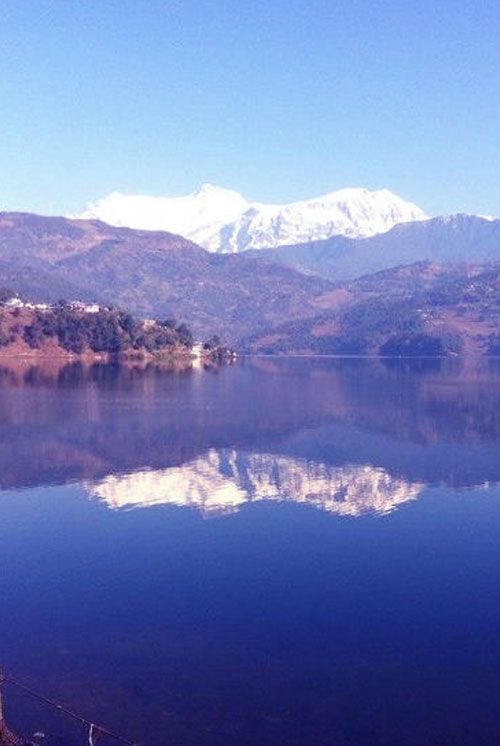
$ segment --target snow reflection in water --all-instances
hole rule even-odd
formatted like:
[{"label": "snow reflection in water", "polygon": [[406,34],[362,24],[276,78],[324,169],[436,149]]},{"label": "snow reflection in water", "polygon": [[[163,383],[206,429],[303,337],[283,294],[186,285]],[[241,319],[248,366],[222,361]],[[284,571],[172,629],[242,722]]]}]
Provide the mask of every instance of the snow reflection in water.
[{"label": "snow reflection in water", "polygon": [[425,485],[418,483],[411,483],[391,475],[384,469],[367,465],[349,465],[338,467],[294,457],[263,454],[242,453],[233,449],[219,450],[211,449],[204,455],[181,466],[158,470],[143,470],[123,475],[111,475],[100,481],[85,484],[90,494],[103,500],[111,509],[126,509],[143,508],[163,504],[172,504],[196,509],[205,515],[219,515],[236,512],[247,502],[263,500],[307,503],[329,512],[353,517],[372,512],[382,514],[389,513],[403,503],[416,499]]}]

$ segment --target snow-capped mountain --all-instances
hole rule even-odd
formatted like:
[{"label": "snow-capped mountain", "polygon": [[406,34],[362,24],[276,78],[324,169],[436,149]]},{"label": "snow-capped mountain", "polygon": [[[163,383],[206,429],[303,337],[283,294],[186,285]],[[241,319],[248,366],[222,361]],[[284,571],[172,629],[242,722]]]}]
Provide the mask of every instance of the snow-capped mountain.
[{"label": "snow-capped mountain", "polygon": [[232,253],[245,250],[294,244],[329,238],[338,235],[353,238],[367,237],[388,231],[396,224],[427,219],[427,215],[417,206],[384,189],[375,191],[359,188],[342,189],[314,199],[280,205],[249,202],[237,192],[205,183],[199,190],[190,195],[181,197],[152,197],[114,192],[94,203],[89,204],[84,212],[76,217],[98,219],[111,225],[140,229],[169,231],[189,239],[211,251]]},{"label": "snow-capped mountain", "polygon": [[339,467],[292,457],[271,454],[243,453],[232,449],[213,450],[181,466],[158,470],[146,470],[123,475],[111,475],[98,482],[86,483],[89,494],[103,501],[112,509],[134,509],[169,504],[193,508],[206,515],[222,515],[238,511],[245,503],[253,501],[287,501],[308,504],[322,510],[344,516],[356,517],[368,513],[386,514],[396,509],[403,503],[417,498],[424,485],[393,476],[383,469],[366,465],[348,465]]}]

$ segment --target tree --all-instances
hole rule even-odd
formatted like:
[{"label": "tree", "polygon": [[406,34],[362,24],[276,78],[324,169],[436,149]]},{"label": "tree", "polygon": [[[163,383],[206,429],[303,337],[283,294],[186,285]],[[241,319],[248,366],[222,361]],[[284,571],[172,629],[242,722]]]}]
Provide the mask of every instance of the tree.
[{"label": "tree", "polygon": [[34,349],[38,349],[43,338],[43,331],[40,324],[35,321],[32,325],[26,326],[24,329],[23,337],[25,341],[30,347]]},{"label": "tree", "polygon": [[160,322],[159,321],[160,325],[171,329],[175,329],[177,325],[177,320],[174,318],[167,318],[167,319]]},{"label": "tree", "polygon": [[206,350],[213,350],[218,348],[221,344],[221,340],[219,336],[218,335],[214,335],[211,337],[204,343],[203,348]]},{"label": "tree", "polygon": [[193,345],[194,340],[191,332],[185,323],[181,323],[176,329],[177,334],[179,339],[179,342],[190,349]]},{"label": "tree", "polygon": [[17,297],[17,294],[10,289],[2,287],[1,289],[0,287],[0,303],[5,303],[15,297]]},{"label": "tree", "polygon": [[119,323],[121,327],[128,335],[132,336],[134,332],[136,327],[136,323],[134,319],[130,314],[126,313],[122,313],[119,317]]}]

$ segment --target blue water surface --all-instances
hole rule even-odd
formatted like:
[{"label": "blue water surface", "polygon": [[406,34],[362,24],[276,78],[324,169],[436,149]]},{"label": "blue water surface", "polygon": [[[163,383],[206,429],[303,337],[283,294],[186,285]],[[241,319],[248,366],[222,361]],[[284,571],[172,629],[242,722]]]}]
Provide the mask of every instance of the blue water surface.
[{"label": "blue water surface", "polygon": [[[0,370],[0,655],[3,668],[36,689],[141,744],[199,746],[489,745],[500,741],[500,369],[498,362],[249,359],[223,369],[175,371],[104,366],[5,367]],[[45,744],[86,744],[86,730],[8,686],[3,687],[8,722],[26,737],[43,731]]]}]

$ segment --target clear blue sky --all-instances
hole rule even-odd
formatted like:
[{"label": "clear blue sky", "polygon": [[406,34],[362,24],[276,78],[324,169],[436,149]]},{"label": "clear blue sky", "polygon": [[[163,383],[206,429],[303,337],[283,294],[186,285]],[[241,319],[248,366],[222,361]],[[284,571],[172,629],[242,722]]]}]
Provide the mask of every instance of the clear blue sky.
[{"label": "clear blue sky", "polygon": [[500,3],[486,0],[397,0],[53,0],[0,0],[0,208],[55,213],[74,211],[111,190],[170,195],[190,192],[205,181],[237,189],[251,199],[286,201],[317,195],[344,186],[387,187],[434,213],[466,211],[500,215]]}]

